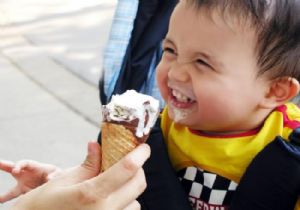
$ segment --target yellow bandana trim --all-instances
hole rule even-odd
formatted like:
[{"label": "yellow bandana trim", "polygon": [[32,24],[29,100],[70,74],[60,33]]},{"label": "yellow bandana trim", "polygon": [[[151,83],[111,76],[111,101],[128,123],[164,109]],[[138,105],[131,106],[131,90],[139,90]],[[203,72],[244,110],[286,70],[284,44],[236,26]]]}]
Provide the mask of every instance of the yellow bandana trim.
[{"label": "yellow bandana trim", "polygon": [[170,159],[175,170],[179,170],[191,166],[195,166],[227,178],[238,183],[246,168],[255,156],[269,143],[277,136],[281,136],[285,139],[287,139],[292,130],[292,125],[298,125],[300,121],[300,110],[295,104],[289,103],[272,112],[266,120],[263,126],[256,132],[251,134],[232,137],[218,137],[201,135],[191,131],[188,127],[180,125],[175,123],[168,117],[167,108],[165,108],[162,114],[161,128],[162,128]]}]

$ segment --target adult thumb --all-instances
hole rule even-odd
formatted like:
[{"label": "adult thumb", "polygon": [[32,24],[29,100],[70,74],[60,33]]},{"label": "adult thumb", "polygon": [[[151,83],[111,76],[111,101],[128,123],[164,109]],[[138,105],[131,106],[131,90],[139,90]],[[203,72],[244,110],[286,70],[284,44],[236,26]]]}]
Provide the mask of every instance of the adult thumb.
[{"label": "adult thumb", "polygon": [[86,157],[86,158],[82,164],[66,170],[59,176],[57,178],[52,180],[56,182],[60,182],[64,185],[68,185],[79,183],[97,176],[100,172],[101,164],[101,158],[100,145],[96,142],[89,142],[88,145],[88,153]]},{"label": "adult thumb", "polygon": [[81,165],[81,168],[82,172],[89,174],[91,174],[91,177],[93,177],[99,174],[100,173],[101,165],[101,154],[100,145],[96,142],[89,142],[88,145],[88,153],[85,160]]}]

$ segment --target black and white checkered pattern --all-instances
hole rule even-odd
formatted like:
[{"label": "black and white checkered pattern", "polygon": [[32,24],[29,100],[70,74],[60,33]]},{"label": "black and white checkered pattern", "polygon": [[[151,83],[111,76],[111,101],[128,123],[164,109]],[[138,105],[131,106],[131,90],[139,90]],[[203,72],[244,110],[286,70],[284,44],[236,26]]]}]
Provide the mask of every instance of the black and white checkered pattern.
[{"label": "black and white checkered pattern", "polygon": [[237,183],[213,173],[205,171],[195,167],[189,167],[179,171],[177,174],[178,175],[185,190],[188,194],[190,199],[195,199],[205,203],[208,205],[217,206],[225,206],[223,207],[229,206],[230,202],[235,191],[237,186]]}]

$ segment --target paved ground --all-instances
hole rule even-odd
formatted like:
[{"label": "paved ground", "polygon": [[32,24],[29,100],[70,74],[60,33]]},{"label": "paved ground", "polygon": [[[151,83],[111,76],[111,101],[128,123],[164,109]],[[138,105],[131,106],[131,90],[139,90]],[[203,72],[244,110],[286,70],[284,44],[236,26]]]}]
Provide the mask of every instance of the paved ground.
[{"label": "paved ground", "polygon": [[[110,0],[0,0],[0,146],[0,159],[18,160],[23,159],[33,159],[55,164],[64,167],[72,166],[79,163],[84,159],[87,142],[96,138],[99,131],[98,126],[101,120],[97,83],[101,70],[101,54],[107,38],[116,1]],[[0,194],[14,184],[14,180],[5,174],[0,172]],[[0,210],[8,209],[12,202],[0,206]]]}]

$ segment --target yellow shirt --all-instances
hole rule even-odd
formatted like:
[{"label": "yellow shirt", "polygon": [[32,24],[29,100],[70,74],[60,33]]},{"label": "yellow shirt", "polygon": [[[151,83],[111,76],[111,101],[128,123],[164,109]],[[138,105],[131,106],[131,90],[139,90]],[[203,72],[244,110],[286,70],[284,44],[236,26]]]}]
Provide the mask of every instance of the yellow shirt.
[{"label": "yellow shirt", "polygon": [[[192,130],[187,127],[175,123],[168,117],[167,108],[163,111],[161,125],[165,141],[167,147],[171,162],[188,194],[194,209],[227,209],[232,196],[236,187],[249,164],[256,155],[259,152],[278,135],[286,139],[295,127],[300,127],[300,110],[295,104],[289,103],[279,107],[270,114],[264,123],[260,128],[249,131],[242,134],[221,136],[209,135],[200,132]],[[296,210],[300,210],[299,205]]]}]

